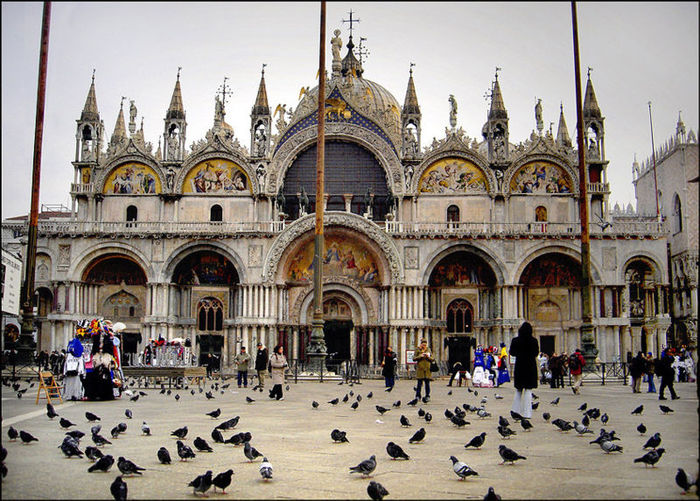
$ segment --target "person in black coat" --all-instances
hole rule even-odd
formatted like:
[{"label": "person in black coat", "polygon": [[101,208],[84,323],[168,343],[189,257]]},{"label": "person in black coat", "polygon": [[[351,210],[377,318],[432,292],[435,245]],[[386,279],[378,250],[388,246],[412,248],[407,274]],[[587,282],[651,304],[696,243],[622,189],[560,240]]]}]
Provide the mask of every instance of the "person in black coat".
[{"label": "person in black coat", "polygon": [[382,367],[382,375],[385,379],[385,385],[387,389],[394,387],[395,381],[395,374],[397,362],[397,354],[391,350],[391,346],[387,346],[385,353],[384,353],[381,365]]},{"label": "person in black coat", "polygon": [[659,390],[659,400],[666,400],[664,395],[667,386],[673,400],[680,398],[676,393],[673,384],[674,384],[675,372],[673,367],[674,357],[666,353],[661,357],[657,372],[660,372],[661,380],[661,384]]},{"label": "person in black coat", "polygon": [[512,340],[509,352],[516,359],[513,374],[515,393],[512,409],[515,412],[526,418],[532,417],[532,389],[537,387],[538,372],[537,359],[539,352],[539,346],[537,340],[533,337],[531,324],[525,321],[519,328],[517,337]]}]

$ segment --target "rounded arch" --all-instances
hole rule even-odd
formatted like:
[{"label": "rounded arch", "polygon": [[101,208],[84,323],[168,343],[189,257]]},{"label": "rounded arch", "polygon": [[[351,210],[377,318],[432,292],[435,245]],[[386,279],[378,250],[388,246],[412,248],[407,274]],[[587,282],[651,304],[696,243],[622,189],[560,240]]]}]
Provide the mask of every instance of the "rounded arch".
[{"label": "rounded arch", "polygon": [[[339,283],[324,283],[323,288],[323,294],[324,302],[333,297],[339,297],[348,302],[353,310],[353,322],[357,325],[366,325],[376,321],[370,298],[362,291],[348,285]],[[303,325],[312,323],[307,314],[309,307],[313,300],[313,288],[309,287],[299,296],[292,310],[291,320]]]},{"label": "rounded arch", "polygon": [[33,300],[34,305],[37,309],[37,317],[46,317],[54,310],[54,294],[47,286],[36,287]]},{"label": "rounded arch", "polygon": [[473,328],[474,308],[470,301],[462,297],[451,300],[447,305],[446,312],[446,318],[447,332],[450,334],[458,334],[471,332]]},{"label": "rounded arch", "polygon": [[[526,176],[533,177],[533,183],[541,179],[544,174],[546,182],[540,183],[543,185],[541,190],[536,192],[549,195],[561,193],[567,195],[578,195],[578,175],[565,159],[549,154],[534,154],[523,157],[509,167],[504,174],[503,184],[504,190],[509,196],[514,194],[527,193],[527,191],[514,191],[511,187],[514,183],[518,185],[525,183],[526,179],[520,179],[521,173],[525,167],[532,165],[532,172],[528,172]],[[565,177],[557,176],[554,181],[551,178],[559,169],[564,172]],[[548,186],[553,182],[556,186],[556,191],[548,191]],[[552,169],[548,167],[555,167]]]},{"label": "rounded arch", "polygon": [[[153,170],[156,174],[158,186],[162,188],[165,177],[164,173],[158,164],[150,157],[137,153],[128,153],[125,155],[121,155],[114,157],[108,161],[104,167],[99,169],[94,170],[94,175],[95,191],[99,193],[104,193],[107,179],[112,175],[115,170],[130,163],[143,165]],[[157,193],[161,193],[160,188]]]},{"label": "rounded arch", "polygon": [[256,185],[247,164],[220,154],[218,155],[205,155],[196,163],[181,171],[176,184],[176,193],[187,195],[206,195],[210,194],[232,196],[240,195],[249,196],[255,192]]},{"label": "rounded arch", "polygon": [[239,283],[247,283],[246,269],[240,257],[233,251],[218,242],[209,242],[205,243],[199,242],[190,242],[174,250],[168,257],[164,263],[162,272],[161,281],[170,282],[173,278],[176,267],[189,256],[201,251],[208,251],[220,254],[231,262],[238,276]]},{"label": "rounded arch", "polygon": [[485,248],[475,242],[470,244],[458,243],[449,243],[444,245],[432,253],[427,259],[427,265],[421,281],[422,285],[429,286],[430,279],[436,267],[443,259],[456,252],[465,251],[475,255],[482,259],[489,267],[495,278],[496,284],[505,284],[505,277],[504,273],[505,267],[501,261],[493,257],[493,252],[489,249]]},{"label": "rounded arch", "polygon": [[618,276],[619,282],[624,284],[626,280],[625,275],[628,267],[636,261],[644,262],[652,270],[654,281],[659,284],[667,282],[667,276],[663,267],[659,265],[659,259],[651,253],[638,249],[623,257],[622,261],[623,265],[618,268]]},{"label": "rounded arch", "polygon": [[125,244],[118,242],[107,242],[109,243],[100,244],[84,251],[75,260],[76,264],[70,275],[70,281],[81,281],[85,271],[90,264],[96,259],[107,254],[123,254],[138,264],[144,272],[146,277],[146,281],[150,282],[154,280],[154,270],[150,263],[150,259],[137,249]]},{"label": "rounded arch", "polygon": [[[562,254],[575,260],[580,266],[581,262],[581,258],[579,249],[573,247],[573,243],[570,248],[565,245],[559,245],[540,248],[528,253],[524,257],[513,270],[512,276],[510,277],[511,283],[519,283],[521,277],[525,269],[531,262],[544,255],[554,253]],[[591,285],[601,283],[601,276],[597,265],[591,256]]]},{"label": "rounded arch", "polygon": [[480,158],[467,152],[446,151],[434,156],[427,161],[422,162],[412,180],[411,185],[411,191],[421,194],[472,194],[483,194],[495,192],[497,183],[491,170],[483,166]]},{"label": "rounded arch", "polygon": [[[325,125],[326,141],[340,141],[354,143],[370,152],[385,171],[389,191],[395,195],[404,193],[405,187],[403,180],[403,168],[395,151],[380,137],[366,129],[354,124],[329,122]],[[293,162],[299,154],[315,144],[317,140],[317,126],[312,126],[299,132],[286,141],[273,156],[267,179],[267,193],[276,193]]]},{"label": "rounded arch", "polygon": [[[364,236],[376,249],[377,256],[382,262],[388,272],[382,272],[383,284],[400,282],[403,278],[401,260],[395,244],[382,228],[376,224],[360,216],[346,212],[329,212],[324,214],[324,224],[327,228],[338,227],[351,229]],[[263,272],[263,279],[268,283],[279,281],[281,272],[280,264],[284,262],[283,257],[289,255],[288,251],[291,245],[306,233],[313,231],[315,224],[315,217],[312,213],[293,222],[274,240],[265,258]]]},{"label": "rounded arch", "polygon": [[130,195],[156,195],[161,193],[163,185],[159,168],[144,161],[144,159],[139,157],[138,159],[129,159],[121,158],[120,161],[109,167],[104,169],[104,174],[98,179],[97,184],[99,192],[105,195],[123,194]]},{"label": "rounded arch", "polygon": [[123,282],[129,285],[146,285],[147,281],[147,276],[143,269],[136,260],[129,256],[121,253],[108,253],[97,257],[91,261],[85,269],[82,275],[82,281],[89,283],[102,284],[110,284],[115,285]]}]

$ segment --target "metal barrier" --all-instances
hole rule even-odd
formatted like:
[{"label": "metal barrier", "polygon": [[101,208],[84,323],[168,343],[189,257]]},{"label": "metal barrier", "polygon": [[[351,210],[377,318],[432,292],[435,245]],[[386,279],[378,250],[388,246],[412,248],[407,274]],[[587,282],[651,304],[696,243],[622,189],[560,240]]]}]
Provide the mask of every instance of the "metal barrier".
[{"label": "metal barrier", "polygon": [[[625,387],[628,383],[628,364],[623,362],[602,362],[593,366],[586,366],[583,370],[583,382],[588,382],[592,380],[599,380],[601,385],[605,385],[607,380],[608,383],[616,383],[621,382]],[[568,378],[569,387],[572,385],[572,379],[571,374],[569,371]]]}]

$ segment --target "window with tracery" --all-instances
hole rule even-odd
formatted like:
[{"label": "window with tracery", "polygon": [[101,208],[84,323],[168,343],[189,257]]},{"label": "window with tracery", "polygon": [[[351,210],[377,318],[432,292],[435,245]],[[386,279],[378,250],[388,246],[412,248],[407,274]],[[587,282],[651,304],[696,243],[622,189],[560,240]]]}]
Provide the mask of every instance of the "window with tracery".
[{"label": "window with tracery", "polygon": [[198,329],[201,331],[223,331],[223,306],[220,300],[209,297],[199,301],[197,308]]},{"label": "window with tracery", "polygon": [[673,226],[673,234],[678,233],[683,230],[682,217],[682,210],[680,197],[676,194],[674,195],[673,206],[672,222]]},{"label": "window with tracery", "polygon": [[459,299],[451,302],[447,308],[447,331],[450,333],[462,333],[471,332],[472,328],[473,312],[473,308],[469,302],[463,299]]}]

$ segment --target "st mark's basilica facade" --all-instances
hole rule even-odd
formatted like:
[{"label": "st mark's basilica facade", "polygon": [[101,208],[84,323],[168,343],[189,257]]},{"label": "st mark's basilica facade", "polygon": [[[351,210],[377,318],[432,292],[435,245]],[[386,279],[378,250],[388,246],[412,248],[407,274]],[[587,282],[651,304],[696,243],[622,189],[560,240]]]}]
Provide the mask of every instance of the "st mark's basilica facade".
[{"label": "st mark's basilica facade", "polygon": [[[411,70],[402,104],[383,86],[366,78],[351,41],[343,58],[338,30],[331,42],[333,62],[326,84],[326,198],[315,201],[315,177],[318,88],[307,89],[294,111],[269,106],[263,72],[252,108],[249,137],[239,139],[225,120],[225,98],[216,97],[213,128],[188,146],[184,84],[177,77],[157,152],[137,129],[134,102],[127,122],[123,105],[110,139],[100,118],[94,76],[77,126],[71,212],[65,217],[40,221],[36,275],[40,325],[39,349],[64,349],[79,319],[101,317],[125,323],[124,350],[141,351],[150,338],[189,338],[199,354],[219,353],[226,368],[241,345],[251,348],[259,339],[269,346],[282,343],[289,358],[304,359],[311,326],[314,218],[316,203],[324,204],[323,304],[327,350],[335,358],[375,365],[387,344],[400,354],[400,364],[423,337],[444,361],[474,341],[484,345],[508,344],[524,319],[532,322],[543,351],[570,352],[581,345],[581,270],[577,156],[562,111],[556,133],[544,130],[540,110],[536,108],[536,131],[522,141],[509,137],[508,113],[497,76],[493,83],[486,121],[476,139],[457,127],[455,99],[445,136],[427,145],[421,135],[421,110]],[[584,117],[591,226],[591,273],[596,344],[601,361],[614,361],[640,349],[657,353],[667,342],[669,312],[667,250],[663,224],[656,218],[625,214],[615,220],[609,208],[604,120],[589,76],[585,87]]]}]

